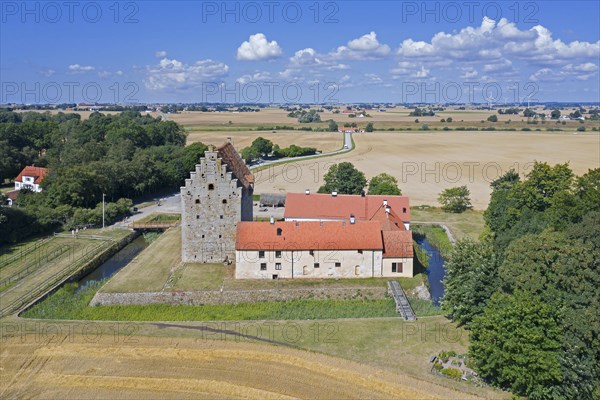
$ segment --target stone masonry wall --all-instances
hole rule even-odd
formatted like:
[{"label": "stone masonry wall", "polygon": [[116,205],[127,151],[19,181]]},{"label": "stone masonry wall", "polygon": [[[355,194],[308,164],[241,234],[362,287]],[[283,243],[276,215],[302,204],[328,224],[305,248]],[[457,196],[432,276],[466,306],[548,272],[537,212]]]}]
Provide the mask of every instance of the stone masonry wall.
[{"label": "stone masonry wall", "polygon": [[124,293],[107,293],[97,292],[89,306],[110,305],[139,305],[160,303],[167,304],[201,305],[208,304],[234,304],[254,302],[284,301],[300,299],[328,300],[363,299],[384,299],[387,295],[387,287],[380,287],[325,288],[280,289],[225,291],[188,291]]}]

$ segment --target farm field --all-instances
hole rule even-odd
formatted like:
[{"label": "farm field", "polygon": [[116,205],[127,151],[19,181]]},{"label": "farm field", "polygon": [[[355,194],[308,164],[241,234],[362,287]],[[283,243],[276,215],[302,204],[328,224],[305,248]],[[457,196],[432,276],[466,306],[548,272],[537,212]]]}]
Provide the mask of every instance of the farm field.
[{"label": "farm field", "polygon": [[335,133],[327,132],[285,131],[276,130],[276,134],[271,131],[192,131],[188,132],[187,143],[201,142],[214,145],[219,146],[226,142],[228,137],[231,137],[234,145],[238,151],[250,145],[255,138],[262,137],[269,140],[283,148],[294,144],[301,147],[315,147],[318,151],[325,152],[329,152],[339,150],[343,144],[343,134],[336,132]]},{"label": "farm field", "polygon": [[[274,336],[262,335],[279,345],[259,344],[239,336],[201,331],[210,325],[121,324],[121,335],[113,335],[109,324],[94,324],[96,331],[106,333],[90,339],[78,333],[52,336],[53,340],[39,341],[34,334],[5,339],[0,353],[3,362],[0,395],[6,398],[22,397],[87,398],[91,396],[105,398],[126,398],[155,397],[159,393],[162,398],[313,398],[450,399],[507,398],[504,393],[484,388],[478,388],[428,374],[428,355],[442,348],[464,351],[466,334],[452,326],[446,329],[455,339],[438,341],[433,333],[423,340],[416,334],[401,336],[406,326],[397,320],[382,320],[376,323],[378,330],[367,329],[364,323],[329,325],[330,334],[316,337],[310,332],[315,322],[306,321],[293,324],[301,332],[300,339],[282,340],[282,329],[274,329]],[[347,359],[365,354],[383,339],[387,345],[394,334],[399,338],[391,356],[386,346],[360,363]],[[255,335],[256,327],[242,326],[231,323],[227,328]],[[440,328],[439,321],[429,320],[426,324],[431,333]],[[393,358],[405,354],[403,362],[393,362]],[[72,332],[81,332],[80,325],[71,325]],[[372,346],[367,335],[376,335]],[[414,353],[414,357],[406,357],[405,352]],[[336,352],[344,352],[344,357],[336,356]],[[349,341],[349,335],[355,336],[355,340]],[[337,340],[335,345],[328,344],[332,340]]]},{"label": "farm field", "polygon": [[573,134],[568,133],[480,132],[375,132],[367,134],[354,134],[356,148],[352,153],[315,160],[302,161],[288,165],[273,166],[256,174],[256,193],[304,192],[305,188],[315,192],[323,183],[322,178],[331,164],[346,161],[350,162],[366,174],[367,179],[383,172],[389,173],[397,178],[404,195],[409,196],[413,207],[421,204],[436,205],[439,192],[445,188],[463,185],[468,185],[474,209],[484,210],[489,202],[490,182],[512,167],[522,174],[527,172],[535,161],[545,161],[551,164],[569,162],[575,174],[580,175],[600,165],[600,135],[596,133]]}]

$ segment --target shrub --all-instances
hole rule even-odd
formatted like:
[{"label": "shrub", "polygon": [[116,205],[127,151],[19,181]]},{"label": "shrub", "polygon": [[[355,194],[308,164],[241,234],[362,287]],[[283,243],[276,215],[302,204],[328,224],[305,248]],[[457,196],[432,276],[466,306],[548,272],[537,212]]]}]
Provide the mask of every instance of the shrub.
[{"label": "shrub", "polygon": [[445,368],[441,370],[441,373],[452,379],[459,380],[461,380],[462,376],[462,372],[459,370],[455,368]]},{"label": "shrub", "polygon": [[582,132],[586,130],[587,129],[583,126],[579,126],[577,129],[577,131]]}]

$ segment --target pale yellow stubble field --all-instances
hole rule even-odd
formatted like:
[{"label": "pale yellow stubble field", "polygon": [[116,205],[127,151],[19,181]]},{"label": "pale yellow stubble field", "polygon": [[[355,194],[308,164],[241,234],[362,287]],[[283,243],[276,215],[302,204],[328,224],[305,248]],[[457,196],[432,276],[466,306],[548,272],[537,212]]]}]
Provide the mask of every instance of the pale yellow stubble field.
[{"label": "pale yellow stubble field", "polygon": [[303,192],[306,188],[315,191],[323,183],[322,177],[332,163],[351,162],[369,178],[383,172],[389,173],[397,178],[404,195],[410,196],[412,205],[428,204],[436,205],[439,192],[448,187],[467,185],[470,190],[474,209],[485,209],[489,201],[491,181],[512,167],[522,174],[529,171],[534,160],[545,161],[551,164],[568,162],[575,173],[579,175],[600,166],[600,137],[598,133],[575,134],[571,133],[494,132],[375,132],[366,134],[354,134],[357,149],[348,154],[272,167],[256,174],[257,179],[256,192]]}]

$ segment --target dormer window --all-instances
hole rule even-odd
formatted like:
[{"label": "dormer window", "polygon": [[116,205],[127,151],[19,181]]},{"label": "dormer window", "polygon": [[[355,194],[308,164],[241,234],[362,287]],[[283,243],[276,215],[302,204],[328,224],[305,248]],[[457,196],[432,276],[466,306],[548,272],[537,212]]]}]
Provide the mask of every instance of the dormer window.
[{"label": "dormer window", "polygon": [[282,230],[281,228],[277,228],[277,236],[281,236],[282,234]]}]

